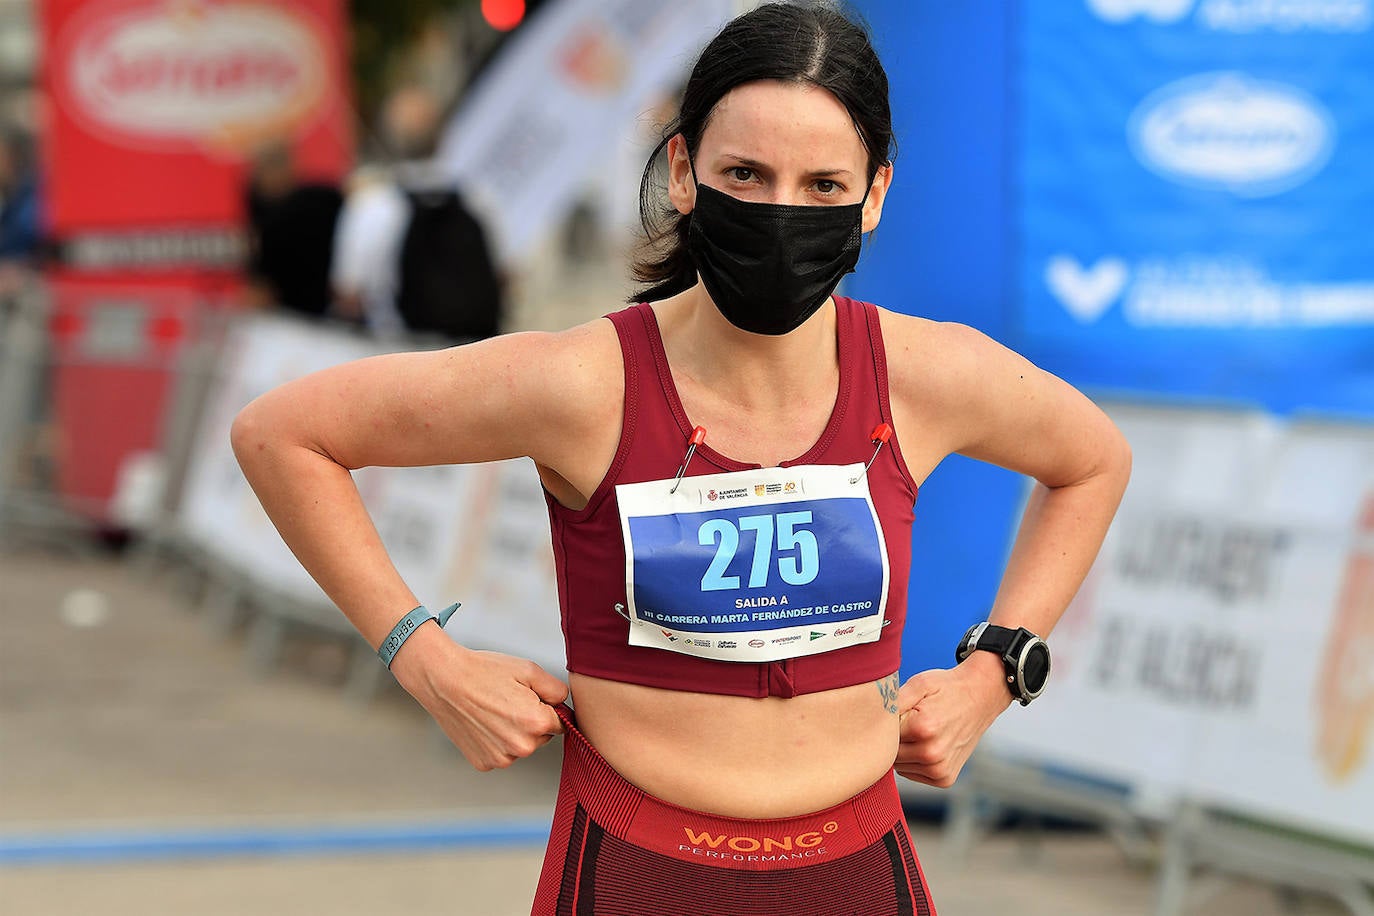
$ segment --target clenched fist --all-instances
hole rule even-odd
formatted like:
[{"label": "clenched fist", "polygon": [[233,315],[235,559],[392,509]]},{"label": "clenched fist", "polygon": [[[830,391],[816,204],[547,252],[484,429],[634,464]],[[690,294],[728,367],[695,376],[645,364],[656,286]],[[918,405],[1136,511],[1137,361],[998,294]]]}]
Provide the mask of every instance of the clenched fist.
[{"label": "clenched fist", "polygon": [[902,687],[897,698],[901,718],[900,741],[895,768],[898,774],[916,781],[943,788],[951,787],[983,734],[1001,712],[1010,705],[1012,698],[1004,680],[1002,661],[990,652],[975,652],[953,669],[932,669],[914,675]]},{"label": "clenched fist", "polygon": [[392,663],[392,672],[404,688],[421,704],[474,768],[482,772],[505,767],[532,754],[564,729],[553,707],[568,697],[568,686],[531,661],[498,653],[470,650],[454,642],[437,626],[425,624],[408,640]]}]

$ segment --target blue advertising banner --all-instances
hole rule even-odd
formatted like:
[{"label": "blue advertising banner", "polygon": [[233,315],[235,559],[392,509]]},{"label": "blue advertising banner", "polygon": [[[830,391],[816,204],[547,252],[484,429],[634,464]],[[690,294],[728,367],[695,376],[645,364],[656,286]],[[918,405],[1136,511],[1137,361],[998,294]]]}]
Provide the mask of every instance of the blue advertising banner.
[{"label": "blue advertising banner", "polygon": [[[1308,410],[1374,419],[1374,207],[1374,0],[853,0],[869,24],[889,77],[899,146],[894,184],[847,293],[898,311],[971,324],[1093,395],[1116,394],[1249,404],[1279,414]],[[909,620],[902,657],[904,673],[951,664],[955,640],[990,607],[1023,491],[1015,474],[953,456],[923,483],[914,527]]]},{"label": "blue advertising banner", "polygon": [[[1016,81],[1019,85],[1014,272],[1022,333],[1029,347],[1092,353],[1090,359],[1116,361],[1115,373],[1092,372],[1094,383],[1153,390],[1153,380],[1132,377],[1130,367],[1153,354],[1187,355],[1173,366],[1183,376],[1205,372],[1208,359],[1313,365],[1299,384],[1313,388],[1307,403],[1322,404],[1321,376],[1354,371],[1374,354],[1374,70],[1374,2],[1367,0],[1070,0],[1021,4]],[[1269,402],[1263,370],[1219,385],[1205,380],[1181,389]]]}]

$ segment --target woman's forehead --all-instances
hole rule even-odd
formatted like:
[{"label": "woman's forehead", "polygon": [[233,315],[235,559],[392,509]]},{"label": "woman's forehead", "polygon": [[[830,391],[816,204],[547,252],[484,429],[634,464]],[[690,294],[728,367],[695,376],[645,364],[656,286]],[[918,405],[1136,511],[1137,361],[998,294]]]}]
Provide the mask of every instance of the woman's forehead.
[{"label": "woman's forehead", "polygon": [[770,80],[747,83],[736,87],[720,99],[708,119],[700,144],[711,155],[729,153],[765,163],[794,159],[807,162],[807,167],[845,168],[852,169],[867,163],[867,153],[849,112],[831,92],[813,84]]}]

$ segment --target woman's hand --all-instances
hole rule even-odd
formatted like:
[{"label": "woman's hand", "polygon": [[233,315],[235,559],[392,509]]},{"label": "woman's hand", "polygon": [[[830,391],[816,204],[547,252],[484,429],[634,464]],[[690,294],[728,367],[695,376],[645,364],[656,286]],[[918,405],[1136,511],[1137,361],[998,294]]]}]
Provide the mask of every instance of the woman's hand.
[{"label": "woman's hand", "polygon": [[479,771],[506,768],[519,759],[529,756],[563,730],[562,723],[551,705],[564,701],[569,693],[566,685],[531,661],[492,652],[470,650],[452,641],[438,626],[423,625],[406,643],[393,661],[392,670],[398,681],[429,713],[472,766]]},{"label": "woman's hand", "polygon": [[1000,658],[989,652],[974,652],[955,668],[927,670],[911,677],[901,688],[898,698],[901,719],[899,748],[896,760],[896,772],[910,779],[942,788],[951,786],[986,730],[1012,700]]}]

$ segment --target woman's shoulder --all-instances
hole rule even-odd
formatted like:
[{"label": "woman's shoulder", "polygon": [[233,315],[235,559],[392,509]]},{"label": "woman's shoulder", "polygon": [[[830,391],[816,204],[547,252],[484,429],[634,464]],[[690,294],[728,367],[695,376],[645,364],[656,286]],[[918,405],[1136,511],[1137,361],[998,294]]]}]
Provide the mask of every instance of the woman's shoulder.
[{"label": "woman's shoulder", "polygon": [[560,399],[578,399],[584,397],[600,400],[623,384],[622,358],[617,332],[608,317],[601,317],[562,330],[550,331],[529,331],[506,335],[495,340],[505,340],[512,360],[525,370],[548,378],[551,394]]},{"label": "woman's shoulder", "polygon": [[875,304],[886,349],[890,361],[896,355],[901,365],[910,367],[914,361],[909,357],[921,357],[919,364],[931,368],[949,367],[970,359],[974,360],[1002,347],[985,334],[969,325],[957,322],[937,320],[895,311]]},{"label": "woman's shoulder", "polygon": [[438,390],[452,406],[455,429],[480,430],[482,435],[500,444],[490,450],[531,456],[540,464],[555,469],[566,478],[583,480],[582,455],[605,437],[604,429],[618,430],[624,395],[624,377],[616,331],[609,320],[597,319],[562,330],[515,332],[438,352]]},{"label": "woman's shoulder", "polygon": [[1025,365],[1024,359],[973,326],[953,321],[943,321],[905,314],[878,307],[889,375],[893,387],[923,398],[936,398],[959,402],[970,388],[985,385],[990,379]]}]

